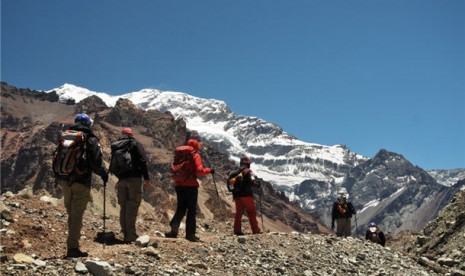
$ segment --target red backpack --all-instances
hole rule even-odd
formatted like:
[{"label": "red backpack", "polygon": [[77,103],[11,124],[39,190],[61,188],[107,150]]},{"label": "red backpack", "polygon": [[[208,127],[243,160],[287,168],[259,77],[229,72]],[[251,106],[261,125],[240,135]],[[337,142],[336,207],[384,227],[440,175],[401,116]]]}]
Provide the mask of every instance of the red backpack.
[{"label": "red backpack", "polygon": [[172,177],[175,182],[181,182],[185,181],[190,178],[196,178],[196,167],[193,159],[193,155],[194,151],[193,147],[185,145],[176,147],[175,152],[174,160],[171,166]]},{"label": "red backpack", "polygon": [[89,168],[86,154],[87,144],[85,132],[72,130],[65,130],[61,132],[60,141],[53,155],[53,163],[52,165],[54,174],[58,177],[64,179],[69,179],[69,177],[81,176],[89,172]]}]

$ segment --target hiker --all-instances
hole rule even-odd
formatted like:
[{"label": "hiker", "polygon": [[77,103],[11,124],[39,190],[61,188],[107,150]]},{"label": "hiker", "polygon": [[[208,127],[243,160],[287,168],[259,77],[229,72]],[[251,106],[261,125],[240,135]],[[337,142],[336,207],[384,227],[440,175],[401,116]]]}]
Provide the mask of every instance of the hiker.
[{"label": "hiker", "polygon": [[[120,206],[120,222],[121,230],[124,236],[123,242],[128,243],[134,242],[138,237],[136,230],[136,222],[138,211],[142,198],[142,176],[144,180],[144,191],[150,190],[150,180],[147,167],[147,157],[143,145],[134,138],[134,134],[131,128],[126,127],[122,129],[121,136],[117,141],[112,143],[112,161],[116,160],[119,156],[118,155],[125,152],[129,152],[129,164],[119,165],[115,162],[111,162],[110,171],[118,177],[118,181],[116,184],[118,203]],[[120,172],[116,171],[113,170],[120,170]]]},{"label": "hiker", "polygon": [[233,190],[233,197],[235,204],[236,212],[234,222],[234,226],[233,230],[235,235],[244,235],[241,228],[241,221],[244,211],[246,211],[253,234],[260,234],[261,232],[257,222],[256,213],[256,209],[253,197],[252,187],[260,187],[260,183],[256,180],[253,172],[250,168],[251,162],[250,158],[244,155],[240,160],[239,170],[242,172],[242,181],[240,188]]},{"label": "hiker", "polygon": [[71,130],[80,131],[84,133],[86,146],[85,151],[86,161],[84,165],[87,166],[86,171],[83,175],[79,175],[75,172],[72,172],[67,179],[59,178],[57,180],[63,190],[64,203],[68,216],[68,226],[67,249],[66,257],[74,258],[75,257],[87,257],[89,253],[80,251],[79,245],[79,241],[81,234],[83,215],[91,196],[90,194],[91,184],[92,172],[100,176],[105,186],[108,179],[108,173],[102,161],[102,152],[100,147],[99,140],[94,134],[91,129],[92,121],[88,115],[84,114],[78,114],[74,119],[75,124],[68,129]]},{"label": "hiker", "polygon": [[385,245],[386,239],[384,234],[374,222],[371,222],[368,227],[365,238],[375,243],[379,244],[384,247]]},{"label": "hiker", "polygon": [[346,237],[351,235],[351,221],[352,215],[357,214],[351,202],[347,202],[347,195],[346,191],[342,190],[338,193],[337,201],[333,203],[332,214],[332,222],[331,227],[333,231],[335,226],[334,224],[336,220],[337,225],[336,234],[339,237]]},{"label": "hiker", "polygon": [[198,140],[190,139],[186,142],[189,147],[191,160],[189,165],[193,173],[183,180],[175,180],[175,184],[174,184],[177,197],[177,206],[176,211],[170,222],[171,231],[166,233],[165,232],[165,237],[172,238],[176,238],[178,234],[178,229],[183,218],[187,210],[186,221],[186,230],[185,237],[188,241],[195,242],[199,242],[200,240],[196,235],[196,216],[198,192],[199,183],[197,177],[200,176],[204,176],[208,174],[214,174],[214,169],[210,168],[204,168],[202,162],[201,157],[199,153],[201,146]]}]

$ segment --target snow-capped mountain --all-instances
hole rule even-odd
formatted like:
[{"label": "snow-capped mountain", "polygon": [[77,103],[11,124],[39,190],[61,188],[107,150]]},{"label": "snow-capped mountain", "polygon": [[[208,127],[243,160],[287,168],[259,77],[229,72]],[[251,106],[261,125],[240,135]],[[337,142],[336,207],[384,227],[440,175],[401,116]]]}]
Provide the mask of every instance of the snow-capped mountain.
[{"label": "snow-capped mountain", "polygon": [[449,187],[456,184],[458,181],[463,180],[465,179],[465,169],[453,169],[451,170],[429,170],[427,171],[437,182],[441,184]]},{"label": "snow-capped mountain", "polygon": [[169,111],[176,117],[183,117],[189,129],[198,131],[201,136],[213,144],[221,151],[228,154],[234,160],[238,160],[242,154],[248,154],[254,162],[254,171],[262,178],[278,186],[293,186],[309,179],[330,183],[340,183],[349,169],[365,161],[365,157],[359,155],[340,145],[327,146],[300,141],[276,125],[255,117],[239,116],[229,109],[225,102],[212,99],[205,99],[192,96],[184,93],[146,89],[117,96],[113,96],[100,92],[95,92],[69,84],[66,84],[51,91],[56,91],[62,101],[73,99],[78,102],[87,97],[94,95],[98,96],[109,106],[114,106],[118,98],[126,98],[145,110],[155,109],[163,112]]}]

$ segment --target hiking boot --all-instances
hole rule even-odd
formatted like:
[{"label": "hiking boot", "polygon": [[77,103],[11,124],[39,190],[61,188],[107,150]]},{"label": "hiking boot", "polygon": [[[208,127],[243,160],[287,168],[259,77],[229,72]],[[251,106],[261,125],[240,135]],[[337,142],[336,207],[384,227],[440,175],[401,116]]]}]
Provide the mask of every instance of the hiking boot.
[{"label": "hiking boot", "polygon": [[134,243],[138,238],[139,236],[137,235],[131,238],[128,237],[124,238],[124,243],[131,244],[129,243]]},{"label": "hiking boot", "polygon": [[242,236],[245,234],[242,232],[234,232],[234,235],[238,236]]},{"label": "hiking boot", "polygon": [[187,240],[191,242],[200,242],[200,238],[196,237],[198,236],[193,235],[191,236],[186,237]]},{"label": "hiking boot", "polygon": [[178,233],[175,231],[171,230],[170,232],[166,232],[165,235],[166,238],[177,238]]},{"label": "hiking boot", "polygon": [[78,248],[74,248],[72,249],[68,249],[65,257],[68,258],[73,258],[88,257],[88,253],[87,252],[83,252]]}]

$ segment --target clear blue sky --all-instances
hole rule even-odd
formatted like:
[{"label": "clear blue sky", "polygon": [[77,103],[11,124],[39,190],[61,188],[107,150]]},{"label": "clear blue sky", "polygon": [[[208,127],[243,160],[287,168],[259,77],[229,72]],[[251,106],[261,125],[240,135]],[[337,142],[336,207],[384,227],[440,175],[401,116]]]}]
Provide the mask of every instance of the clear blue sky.
[{"label": "clear blue sky", "polygon": [[1,80],[18,87],[47,91],[66,83],[71,83],[94,91],[121,94],[147,88],[184,92],[199,97],[223,100],[238,114],[259,117],[279,125],[286,131],[304,141],[328,145],[345,144],[353,151],[371,158],[382,148],[402,154],[414,164],[426,169],[465,168],[465,1],[459,0],[324,1],[314,0],[272,1],[268,0],[208,1],[164,1],[153,0],[121,1],[1,0]]}]

